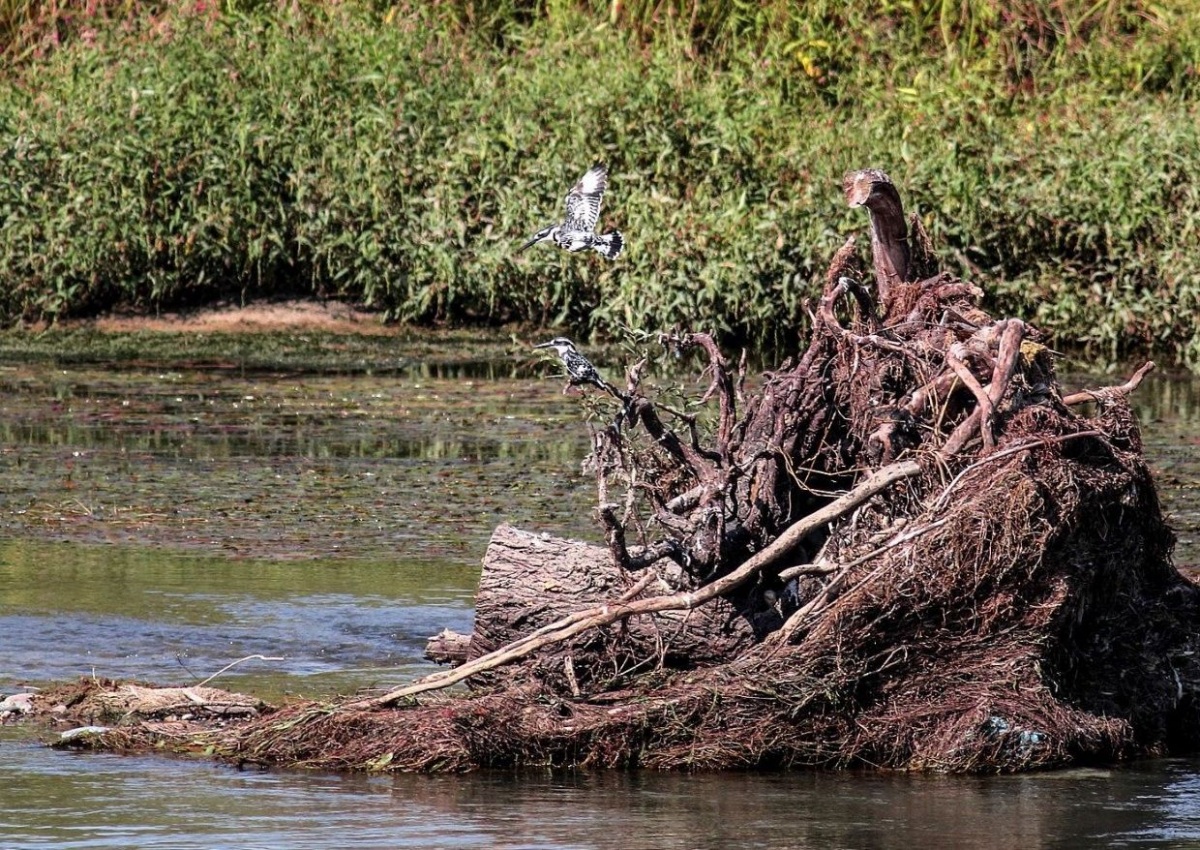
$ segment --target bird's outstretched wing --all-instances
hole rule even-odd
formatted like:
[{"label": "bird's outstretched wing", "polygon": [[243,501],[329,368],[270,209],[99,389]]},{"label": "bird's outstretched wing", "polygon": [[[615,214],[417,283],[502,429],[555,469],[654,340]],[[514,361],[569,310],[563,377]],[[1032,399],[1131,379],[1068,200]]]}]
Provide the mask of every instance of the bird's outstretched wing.
[{"label": "bird's outstretched wing", "polygon": [[590,168],[574,186],[566,197],[566,213],[565,228],[569,231],[592,231],[598,220],[602,196],[607,186],[607,175],[606,166],[601,162]]}]

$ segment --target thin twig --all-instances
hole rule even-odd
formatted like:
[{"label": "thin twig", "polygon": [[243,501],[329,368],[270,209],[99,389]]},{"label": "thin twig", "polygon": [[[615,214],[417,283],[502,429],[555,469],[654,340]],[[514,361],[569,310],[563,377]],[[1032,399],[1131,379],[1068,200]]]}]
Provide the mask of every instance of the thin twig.
[{"label": "thin twig", "polygon": [[897,536],[890,541],[867,553],[845,564],[809,564],[792,567],[780,572],[778,578],[785,583],[793,578],[803,575],[826,574],[852,568],[876,557],[891,549],[945,524],[946,518],[933,523],[922,526]]},{"label": "thin twig", "polygon": [[286,659],[283,657],[271,657],[258,654],[254,654],[235,660],[207,678],[192,687],[199,687],[203,686],[232,668],[244,662],[251,660],[274,661],[281,661]]},{"label": "thin twig", "polygon": [[967,474],[988,463],[993,462],[1026,450],[1083,437],[1106,437],[1103,432],[1095,430],[1089,430],[1031,441],[1010,447],[982,458],[965,468],[953,478],[934,503],[931,512],[935,513],[945,507],[950,494]]},{"label": "thin twig", "polygon": [[795,578],[803,576],[816,576],[827,575],[841,569],[842,565],[836,563],[813,561],[813,562],[790,567],[778,574],[779,580],[785,583]]},{"label": "thin twig", "polygon": [[949,519],[943,519],[932,523],[928,524],[901,535],[888,543],[840,567],[838,572],[814,599],[792,614],[780,629],[767,639],[777,648],[787,643],[801,627],[807,625],[814,615],[823,613],[827,608],[841,599],[848,597],[866,585],[880,573],[886,565],[881,564],[866,575],[847,592],[834,596],[840,583],[848,574],[851,569],[876,557],[886,551],[944,525]]}]

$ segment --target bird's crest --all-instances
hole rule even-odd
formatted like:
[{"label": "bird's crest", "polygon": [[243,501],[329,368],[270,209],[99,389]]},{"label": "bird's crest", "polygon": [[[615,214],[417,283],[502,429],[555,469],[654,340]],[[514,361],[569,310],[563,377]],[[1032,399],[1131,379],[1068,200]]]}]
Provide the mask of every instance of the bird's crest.
[{"label": "bird's crest", "polygon": [[565,350],[576,351],[574,343],[570,340],[564,337],[556,337],[546,342],[533,346],[538,349],[547,348],[554,348],[557,350]]}]

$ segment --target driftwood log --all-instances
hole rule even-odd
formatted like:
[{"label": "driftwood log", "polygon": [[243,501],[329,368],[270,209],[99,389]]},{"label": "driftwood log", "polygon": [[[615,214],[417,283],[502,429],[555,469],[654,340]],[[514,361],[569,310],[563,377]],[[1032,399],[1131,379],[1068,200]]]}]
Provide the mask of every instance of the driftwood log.
[{"label": "driftwood log", "polygon": [[[429,639],[424,656],[435,663],[456,666],[488,654],[587,605],[602,605],[609,601],[656,597],[673,590],[655,572],[637,581],[615,565],[604,547],[522,531],[506,524],[495,529],[485,554],[476,602],[475,624],[472,634],[462,634],[446,629]],[[548,655],[542,667],[578,688],[575,667],[594,672],[608,665],[616,677],[640,666],[684,669],[715,663],[735,656],[755,642],[755,629],[731,604],[718,598],[715,604],[695,611],[671,610],[618,620],[616,626],[575,641]],[[779,625],[776,609],[767,607],[753,619],[763,632]]]},{"label": "driftwood log", "polygon": [[[1171,566],[1172,534],[1165,524],[1128,399],[1152,363],[1119,386],[1065,393],[1037,329],[1016,318],[995,319],[982,310],[980,288],[932,268],[932,251],[919,219],[905,220],[899,192],[882,171],[860,171],[844,180],[846,201],[867,210],[871,237],[871,273],[863,273],[854,239],[832,258],[801,354],[747,386],[744,360],[734,365],[709,334],[665,333],[659,339],[672,355],[695,356],[708,388],[684,404],[645,386],[646,360],[628,369],[624,388],[611,387],[613,424],[595,431],[593,457],[604,549],[498,529],[485,559],[475,631],[464,662],[388,692],[328,706],[298,705],[230,729],[212,747],[229,760],[382,770],[455,770],[512,765],[641,766],[678,769],[866,766],[957,771],[1009,771],[1195,750],[1200,734],[1200,591]],[[471,692],[436,693],[459,682]]]},{"label": "driftwood log", "polygon": [[[606,548],[524,532],[504,524],[494,531],[483,562],[483,570],[476,599],[476,617],[467,660],[479,658],[583,608],[618,599],[626,601],[660,596],[673,590],[656,572],[641,581],[613,563]],[[636,669],[658,668],[687,669],[714,664],[739,655],[756,641],[750,623],[726,600],[718,599],[711,605],[692,611],[670,610],[626,618],[608,627],[590,631],[540,657],[541,668],[552,676],[562,675],[565,684],[577,691],[581,675],[588,685],[599,675],[610,681]],[[762,614],[767,620],[774,612],[768,608]]]}]

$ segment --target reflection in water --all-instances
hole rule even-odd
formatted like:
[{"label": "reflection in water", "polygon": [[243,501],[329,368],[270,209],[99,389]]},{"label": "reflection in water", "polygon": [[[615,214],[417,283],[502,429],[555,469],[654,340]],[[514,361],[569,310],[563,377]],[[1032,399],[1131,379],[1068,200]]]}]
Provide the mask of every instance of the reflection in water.
[{"label": "reflection in water", "polygon": [[363,777],[243,771],[188,761],[47,753],[26,742],[3,742],[7,767],[23,780],[0,785],[0,835],[11,836],[24,849],[110,846],[153,848],[265,847],[586,848],[689,850],[696,848],[867,848],[984,847],[993,849],[1185,846],[1200,839],[1200,809],[1195,796],[1198,761],[1159,762],[1152,767],[994,778],[921,777],[829,774],[683,776],[640,773]]},{"label": "reflection in water", "polygon": [[0,529],[77,541],[127,541],[228,552],[248,557],[379,556],[412,545],[418,558],[431,552],[477,558],[493,526],[509,518],[581,537],[597,536],[590,514],[595,490],[579,469],[589,441],[576,399],[562,397],[554,380],[486,381],[410,377],[258,375],[249,379],[212,372],[70,371],[24,366],[0,372],[0,524]]},{"label": "reflection in water", "polygon": [[469,632],[472,599],[479,572],[474,565],[431,559],[409,562],[359,560],[280,562],[252,562],[135,548],[11,542],[0,544],[0,631],[0,694],[23,682],[67,681],[87,675],[154,681],[200,681],[235,659],[251,655],[282,656],[281,661],[247,663],[222,676],[221,686],[247,689],[267,699],[289,691],[315,697],[371,685],[390,686],[419,674],[426,638],[446,627]]},{"label": "reflection in water", "polygon": [[[96,675],[194,683],[244,654],[284,656],[283,662],[248,662],[215,683],[271,697],[290,692],[312,696],[401,681],[418,673],[424,638],[445,626],[467,631],[480,556],[492,527],[503,521],[594,539],[592,484],[578,469],[588,443],[577,403],[521,365],[468,363],[422,368],[393,353],[394,366],[364,373],[70,367],[22,364],[0,369],[0,694],[15,684]],[[0,730],[7,779],[0,783],[0,848],[190,847],[816,848],[1200,846],[1200,761],[1159,762],[1115,770],[983,778],[853,775],[720,776],[484,774],[461,777],[368,777],[246,772],[190,761],[57,753],[31,743],[25,730]],[[1180,538],[1179,563],[1199,565],[1200,382],[1156,374],[1135,396],[1151,460]],[[1112,382],[1068,379],[1070,387]]]},{"label": "reflection in water", "polygon": [[1135,396],[1135,409],[1143,426],[1147,452],[1169,523],[1178,536],[1175,560],[1180,569],[1194,576],[1200,576],[1200,381],[1189,375],[1170,375],[1146,382]]}]

